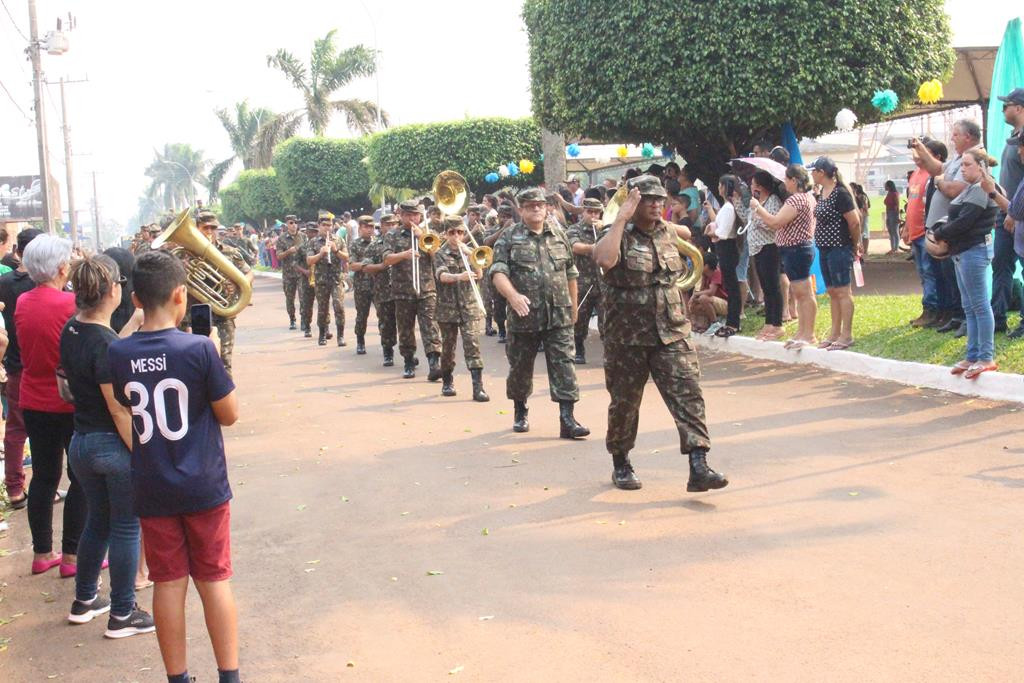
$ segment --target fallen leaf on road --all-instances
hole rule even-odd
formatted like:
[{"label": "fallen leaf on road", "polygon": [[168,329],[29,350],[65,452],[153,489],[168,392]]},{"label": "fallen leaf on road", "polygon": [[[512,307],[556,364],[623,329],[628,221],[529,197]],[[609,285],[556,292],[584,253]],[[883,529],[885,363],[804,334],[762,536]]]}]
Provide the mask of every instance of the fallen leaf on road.
[{"label": "fallen leaf on road", "polygon": [[398,581],[398,577],[391,576],[390,579],[392,582],[396,582]]},{"label": "fallen leaf on road", "polygon": [[596,523],[600,525],[606,525],[607,523],[607,521],[603,520],[598,520]]},{"label": "fallen leaf on road", "polygon": [[355,662],[351,661],[348,661],[346,665],[349,668],[353,668],[356,666]]},{"label": "fallen leaf on road", "polygon": [[314,567],[310,568],[303,569],[305,573],[310,573],[314,572],[316,568]]},{"label": "fallen leaf on road", "polygon": [[482,529],[481,534],[481,535],[485,536],[489,536],[489,529],[485,527],[485,528]]},{"label": "fallen leaf on road", "polygon": [[401,513],[401,516],[406,516],[410,514],[410,512],[406,511]]},{"label": "fallen leaf on road", "polygon": [[498,410],[497,413],[499,415],[504,415],[508,414],[508,411],[506,410]]},{"label": "fallen leaf on road", "polygon": [[851,491],[847,493],[849,494],[847,495],[852,496],[854,497],[859,495],[859,492],[855,491]]},{"label": "fallen leaf on road", "polygon": [[342,496],[341,499],[342,502],[349,502],[349,498]]},{"label": "fallen leaf on road", "polygon": [[430,570],[425,574],[428,576],[438,576],[443,575],[443,571],[434,570]]},{"label": "fallen leaf on road", "polygon": [[487,621],[492,620],[494,619],[494,615],[487,615],[479,617],[479,621]]},{"label": "fallen leaf on road", "polygon": [[322,561],[319,559],[314,559],[316,560],[311,560],[306,562],[306,564],[313,565],[318,564]]},{"label": "fallen leaf on road", "polygon": [[626,521],[624,520],[620,520],[619,525],[620,526],[624,526],[626,525]]},{"label": "fallen leaf on road", "polygon": [[459,673],[464,670],[464,666],[460,665],[452,669],[448,672],[448,675],[455,675]]}]

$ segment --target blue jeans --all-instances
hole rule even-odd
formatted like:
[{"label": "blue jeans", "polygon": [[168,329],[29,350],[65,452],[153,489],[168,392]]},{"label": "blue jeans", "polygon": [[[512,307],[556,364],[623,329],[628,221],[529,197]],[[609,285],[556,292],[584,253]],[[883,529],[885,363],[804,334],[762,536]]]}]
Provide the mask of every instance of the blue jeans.
[{"label": "blue jeans", "polygon": [[747,239],[743,239],[741,244],[738,264],[736,268],[737,278],[739,282],[747,282],[748,277],[750,257],[749,248],[749,242]]},{"label": "blue jeans", "polygon": [[69,451],[69,462],[85,493],[88,510],[85,526],[79,541],[76,580],[76,599],[87,601],[96,596],[98,578],[103,560],[109,549],[111,592],[111,613],[120,616],[131,614],[135,603],[134,582],[138,564],[140,543],[140,523],[134,511],[131,472],[131,455],[117,433],[83,433],[74,432]]},{"label": "blue jeans", "polygon": [[936,272],[938,265],[936,261],[929,256],[925,248],[925,239],[923,235],[912,242],[912,246],[915,263],[922,285],[923,294],[922,299],[922,307],[927,310],[936,311],[945,309],[940,309]]},{"label": "blue jeans", "polygon": [[[996,225],[993,248],[992,271],[992,297],[991,304],[995,318],[1004,324],[1011,305],[1013,284],[1013,279],[1018,258],[1014,249],[1013,236],[1002,227],[1006,214],[1000,213]],[[1024,303],[1022,303],[1022,313],[1024,313]]]},{"label": "blue jeans", "polygon": [[991,304],[991,279],[989,273],[989,266],[993,258],[993,245],[990,239],[984,243],[979,244],[953,257],[967,328],[967,349],[966,360],[970,362],[980,361],[986,362],[994,359],[994,334],[995,320]]}]

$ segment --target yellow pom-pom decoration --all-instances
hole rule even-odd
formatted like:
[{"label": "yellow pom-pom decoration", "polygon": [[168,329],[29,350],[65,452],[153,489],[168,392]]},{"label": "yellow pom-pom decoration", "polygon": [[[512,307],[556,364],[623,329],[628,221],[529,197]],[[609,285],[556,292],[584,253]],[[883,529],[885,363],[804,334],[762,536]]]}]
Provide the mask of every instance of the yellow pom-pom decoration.
[{"label": "yellow pom-pom decoration", "polygon": [[527,174],[532,173],[535,169],[535,164],[531,160],[525,159],[521,159],[519,163],[519,168],[522,173]]},{"label": "yellow pom-pom decoration", "polygon": [[617,149],[617,154],[620,158],[624,158],[628,156],[628,149],[626,145],[620,145]]},{"label": "yellow pom-pom decoration", "polygon": [[942,83],[936,79],[922,83],[918,91],[918,98],[922,104],[932,104],[936,103],[944,97]]}]

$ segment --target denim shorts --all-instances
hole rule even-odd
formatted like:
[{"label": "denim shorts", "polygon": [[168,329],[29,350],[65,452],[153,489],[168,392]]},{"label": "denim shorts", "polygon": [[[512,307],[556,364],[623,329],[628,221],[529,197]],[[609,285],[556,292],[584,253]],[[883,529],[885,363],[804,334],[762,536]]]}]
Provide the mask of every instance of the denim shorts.
[{"label": "denim shorts", "polygon": [[851,247],[826,247],[820,249],[820,263],[823,277],[826,288],[837,288],[850,286],[852,278],[853,252]]},{"label": "denim shorts", "polygon": [[783,246],[779,248],[783,271],[791,282],[796,282],[808,279],[814,258],[814,247],[809,241],[801,244],[789,246]]}]

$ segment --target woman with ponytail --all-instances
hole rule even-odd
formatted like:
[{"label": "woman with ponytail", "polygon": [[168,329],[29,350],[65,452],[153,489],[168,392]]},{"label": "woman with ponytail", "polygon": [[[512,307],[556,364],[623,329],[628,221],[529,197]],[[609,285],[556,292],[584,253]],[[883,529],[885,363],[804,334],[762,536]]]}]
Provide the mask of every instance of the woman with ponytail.
[{"label": "woman with ponytail", "polygon": [[734,203],[739,197],[739,181],[734,175],[723,175],[719,180],[718,189],[723,201],[722,205],[717,211],[706,201],[705,206],[709,214],[710,220],[704,233],[713,240],[727,295],[728,306],[725,326],[716,327],[714,334],[719,337],[729,337],[739,331],[743,301],[737,272],[740,256],[739,234],[738,233],[739,221]]},{"label": "woman with ponytail", "polygon": [[829,335],[819,344],[819,348],[831,350],[843,350],[853,345],[852,323],[854,315],[854,304],[851,285],[853,261],[861,255],[861,217],[850,189],[833,161],[827,157],[820,157],[810,166],[812,181],[821,188],[820,198],[815,208],[816,223],[815,242],[820,254],[820,264],[825,285],[830,298],[831,328]]},{"label": "woman with ponytail", "polygon": [[[77,312],[65,325],[60,340],[60,359],[74,407],[74,430],[69,451],[70,465],[84,491],[87,504],[86,522],[79,541],[76,593],[68,618],[71,623],[81,624],[109,611],[106,637],[117,638],[154,631],[152,616],[138,608],[135,602],[135,579],[138,563],[140,527],[134,508],[131,468],[132,417],[130,410],[115,400],[107,353],[110,343],[119,337],[111,327],[111,316],[122,305],[122,290],[126,282],[114,260],[105,254],[83,258],[73,265],[70,275]],[[104,557],[110,551],[111,600],[98,596],[98,580]]]}]

